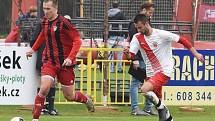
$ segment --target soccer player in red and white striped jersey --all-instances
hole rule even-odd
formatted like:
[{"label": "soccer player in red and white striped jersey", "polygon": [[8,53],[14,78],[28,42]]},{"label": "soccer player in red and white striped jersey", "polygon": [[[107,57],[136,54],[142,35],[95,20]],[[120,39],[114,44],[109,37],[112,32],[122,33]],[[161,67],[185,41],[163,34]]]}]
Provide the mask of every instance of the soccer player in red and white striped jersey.
[{"label": "soccer player in red and white striped jersey", "polygon": [[[169,112],[169,111],[161,100],[162,96],[161,91],[162,93],[162,86],[164,86],[170,78],[173,68],[173,62],[172,55],[171,42],[175,41],[182,44],[188,49],[191,51],[191,52],[199,61],[204,62],[204,58],[202,54],[198,53],[192,46],[190,42],[185,38],[167,31],[151,28],[147,16],[140,14],[139,14],[134,18],[135,25],[139,33],[138,33],[134,35],[130,44],[130,58],[133,58],[136,53],[140,50],[144,61],[146,64],[147,81],[142,85],[141,90],[143,92],[144,96],[150,100],[154,103],[158,110],[159,116],[159,121],[173,121],[173,119]],[[123,51],[128,52],[126,49]]]}]

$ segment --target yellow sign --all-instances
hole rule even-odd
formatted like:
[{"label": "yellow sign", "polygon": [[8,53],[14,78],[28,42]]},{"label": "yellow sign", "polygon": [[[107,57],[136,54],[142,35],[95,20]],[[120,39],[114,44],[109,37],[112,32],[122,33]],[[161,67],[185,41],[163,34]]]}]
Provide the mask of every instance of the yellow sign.
[{"label": "yellow sign", "polygon": [[215,86],[164,86],[163,89],[162,93],[163,95],[163,99],[162,99],[166,105],[202,105],[215,105]]}]

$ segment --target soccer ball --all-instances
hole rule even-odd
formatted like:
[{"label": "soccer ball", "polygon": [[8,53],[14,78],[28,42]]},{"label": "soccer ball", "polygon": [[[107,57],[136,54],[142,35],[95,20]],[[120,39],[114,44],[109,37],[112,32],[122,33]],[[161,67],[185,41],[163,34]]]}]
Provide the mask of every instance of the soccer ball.
[{"label": "soccer ball", "polygon": [[21,117],[14,117],[10,120],[13,121],[26,121]]}]

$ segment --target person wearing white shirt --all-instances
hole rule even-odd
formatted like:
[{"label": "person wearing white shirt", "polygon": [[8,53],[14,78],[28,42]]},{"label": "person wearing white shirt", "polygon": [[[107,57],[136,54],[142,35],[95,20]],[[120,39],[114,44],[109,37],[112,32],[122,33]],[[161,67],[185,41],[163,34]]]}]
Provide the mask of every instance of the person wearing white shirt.
[{"label": "person wearing white shirt", "polygon": [[164,86],[170,78],[173,68],[173,62],[172,55],[171,42],[175,41],[176,42],[183,44],[186,48],[190,50],[191,52],[199,61],[204,62],[204,58],[202,54],[198,53],[192,46],[190,42],[185,38],[167,31],[152,28],[149,23],[147,16],[140,14],[139,14],[134,18],[135,25],[139,33],[138,33],[134,35],[130,44],[130,49],[124,49],[124,51],[127,55],[127,59],[128,58],[132,59],[139,50],[140,50],[141,54],[146,65],[147,81],[142,85],[141,90],[144,96],[148,99],[152,101],[152,102],[157,108],[159,116],[159,121],[173,121],[173,119],[168,109],[161,100],[162,96],[161,91],[162,93],[162,86]]}]

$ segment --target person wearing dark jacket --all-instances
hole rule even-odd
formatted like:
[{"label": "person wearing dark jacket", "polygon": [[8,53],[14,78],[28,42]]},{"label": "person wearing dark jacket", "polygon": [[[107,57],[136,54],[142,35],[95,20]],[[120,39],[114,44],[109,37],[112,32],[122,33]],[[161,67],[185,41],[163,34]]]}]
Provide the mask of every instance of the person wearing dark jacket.
[{"label": "person wearing dark jacket", "polygon": [[[152,109],[152,104],[147,98],[145,101],[144,105],[144,109],[142,110],[139,109],[138,104],[138,90],[141,84],[142,83],[143,83],[146,78],[146,75],[145,64],[141,55],[140,50],[135,56],[135,58],[130,66],[129,72],[132,76],[132,80],[130,88],[131,98],[131,114],[134,115],[154,115],[158,114]],[[139,14],[143,14],[149,17],[150,20],[154,11],[154,4],[149,2],[148,2],[144,4],[143,4],[140,9]],[[129,23],[128,32],[129,30],[129,42],[131,41],[134,34],[138,33],[133,21]],[[140,76],[141,74],[141,78]]]},{"label": "person wearing dark jacket", "polygon": [[[122,29],[122,23],[121,25],[119,24],[110,24],[109,39],[109,43],[112,49],[113,48],[121,48],[123,47],[121,43],[124,41],[125,37],[125,33],[121,31]],[[123,13],[119,8],[119,3],[118,1],[114,1],[112,4],[112,8],[108,10],[108,16],[109,20],[124,20],[125,18],[125,17]],[[121,73],[122,71],[122,62],[118,62],[118,72]],[[122,52],[118,52],[117,54],[117,58],[118,60],[122,60]],[[111,72],[115,72],[114,66],[115,68],[113,61],[111,64]],[[114,60],[114,54],[112,51],[109,57],[110,60]]]}]

